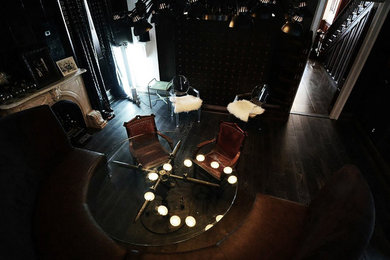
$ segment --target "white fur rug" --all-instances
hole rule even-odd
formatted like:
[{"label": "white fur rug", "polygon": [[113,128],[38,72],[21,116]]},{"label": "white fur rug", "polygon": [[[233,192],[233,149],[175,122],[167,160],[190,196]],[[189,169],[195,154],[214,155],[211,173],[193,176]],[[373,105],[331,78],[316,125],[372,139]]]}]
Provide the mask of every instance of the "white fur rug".
[{"label": "white fur rug", "polygon": [[248,118],[250,117],[254,117],[257,115],[264,113],[265,110],[259,106],[258,106],[247,100],[240,100],[229,103],[227,107],[227,110],[236,117],[245,122],[248,122]]},{"label": "white fur rug", "polygon": [[176,113],[193,111],[194,110],[198,110],[201,106],[203,101],[199,98],[191,95],[184,95],[186,96],[174,97],[170,97],[170,101],[174,104],[174,112]]}]

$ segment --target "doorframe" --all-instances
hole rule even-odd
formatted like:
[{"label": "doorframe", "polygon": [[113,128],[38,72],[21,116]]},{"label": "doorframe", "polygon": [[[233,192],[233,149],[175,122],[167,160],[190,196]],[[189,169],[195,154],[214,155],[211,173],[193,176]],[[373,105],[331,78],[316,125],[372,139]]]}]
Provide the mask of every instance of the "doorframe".
[{"label": "doorframe", "polygon": [[348,74],[344,83],[344,84],[330,113],[329,118],[337,120],[339,117],[348,99],[366,61],[370,53],[385,20],[390,9],[390,1],[385,1],[381,3],[375,3],[374,8],[378,8],[377,9],[374,16],[364,40],[352,65],[351,69]]},{"label": "doorframe", "polygon": [[326,6],[328,0],[319,0],[312,22],[311,27],[310,27],[313,32],[312,42],[314,42],[315,36],[316,38],[316,33],[320,25]]}]

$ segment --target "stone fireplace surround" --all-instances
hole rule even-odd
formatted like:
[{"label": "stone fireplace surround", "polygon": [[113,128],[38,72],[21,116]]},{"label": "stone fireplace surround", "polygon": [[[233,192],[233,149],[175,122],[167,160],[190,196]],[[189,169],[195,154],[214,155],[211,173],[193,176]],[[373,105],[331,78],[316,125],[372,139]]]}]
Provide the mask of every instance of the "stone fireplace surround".
[{"label": "stone fireplace surround", "polygon": [[99,111],[93,110],[90,104],[82,77],[81,75],[87,71],[84,69],[80,69],[72,75],[67,76],[62,79],[34,92],[27,96],[20,98],[9,104],[0,105],[0,115],[5,115],[10,114],[33,107],[46,104],[50,106],[61,100],[67,100],[76,103],[82,112],[83,117],[87,127],[100,129],[104,128],[107,123],[107,121],[103,119]]}]

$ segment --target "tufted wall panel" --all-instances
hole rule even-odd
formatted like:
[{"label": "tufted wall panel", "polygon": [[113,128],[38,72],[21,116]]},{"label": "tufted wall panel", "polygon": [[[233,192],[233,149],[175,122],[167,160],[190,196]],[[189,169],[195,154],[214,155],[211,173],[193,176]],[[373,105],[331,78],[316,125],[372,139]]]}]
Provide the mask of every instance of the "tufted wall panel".
[{"label": "tufted wall panel", "polygon": [[269,76],[269,72],[274,52],[274,43],[277,30],[271,28],[276,25],[268,24],[258,26],[251,30],[241,30],[239,31],[229,28],[227,23],[223,22],[203,21],[183,21],[177,24],[175,46],[176,56],[176,70],[178,74],[185,75],[189,80],[192,86],[200,91],[204,103],[214,105],[225,106],[234,99],[236,94],[241,93],[250,92],[254,86],[263,82],[267,82]]}]

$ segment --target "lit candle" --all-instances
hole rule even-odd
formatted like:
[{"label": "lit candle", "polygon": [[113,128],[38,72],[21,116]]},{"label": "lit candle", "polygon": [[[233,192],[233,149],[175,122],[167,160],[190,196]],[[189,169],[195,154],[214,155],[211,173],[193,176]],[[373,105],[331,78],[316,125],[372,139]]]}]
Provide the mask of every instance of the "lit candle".
[{"label": "lit candle", "polygon": [[153,201],[155,198],[155,196],[153,192],[148,191],[148,193],[147,191],[144,195],[145,200],[149,201]]},{"label": "lit candle", "polygon": [[150,172],[149,174],[148,172],[147,178],[151,181],[156,181],[158,178],[158,174],[154,172]]},{"label": "lit candle", "polygon": [[229,167],[225,167],[223,170],[225,174],[231,174],[233,170],[232,168],[228,166]]},{"label": "lit candle", "polygon": [[196,222],[195,218],[191,216],[187,216],[185,220],[186,225],[189,227],[194,227],[196,224]]},{"label": "lit candle", "polygon": [[237,181],[237,177],[234,175],[233,175],[229,176],[230,177],[226,180],[231,184],[235,184]]},{"label": "lit candle", "polygon": [[160,215],[165,216],[168,214],[168,208],[166,206],[162,205],[161,205],[159,206],[158,206],[157,210]]},{"label": "lit candle", "polygon": [[204,230],[206,231],[214,226],[212,224],[208,224],[208,226],[207,224]]},{"label": "lit candle", "polygon": [[192,165],[192,161],[189,159],[185,159],[184,161],[184,165],[187,167],[191,167]]},{"label": "lit candle", "polygon": [[199,154],[196,156],[196,160],[200,162],[204,161],[205,160],[205,156],[203,154]]},{"label": "lit candle", "polygon": [[163,169],[167,171],[171,171],[172,169],[172,165],[168,163],[166,163],[163,165]]},{"label": "lit candle", "polygon": [[217,169],[219,167],[219,163],[215,161],[212,161],[214,162],[210,162],[212,163],[210,164],[212,168]]},{"label": "lit candle", "polygon": [[175,227],[180,225],[181,221],[180,217],[176,215],[174,215],[170,217],[170,224]]}]

